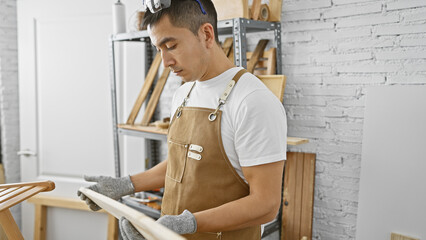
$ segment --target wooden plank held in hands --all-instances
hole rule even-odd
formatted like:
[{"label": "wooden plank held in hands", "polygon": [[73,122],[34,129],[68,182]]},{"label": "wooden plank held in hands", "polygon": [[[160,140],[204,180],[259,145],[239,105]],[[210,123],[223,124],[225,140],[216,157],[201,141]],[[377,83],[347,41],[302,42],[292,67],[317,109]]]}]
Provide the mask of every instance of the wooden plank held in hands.
[{"label": "wooden plank held in hands", "polygon": [[312,228],[313,206],[315,172],[315,154],[296,152],[288,152],[285,167],[284,179],[283,202],[282,227],[282,233],[281,240],[285,240],[302,239],[303,237],[312,238]]},{"label": "wooden plank held in hands", "polygon": [[247,65],[247,71],[251,73],[253,73],[254,70],[261,56],[263,56],[263,53],[266,46],[269,41],[268,39],[263,39],[259,41]]},{"label": "wooden plank held in hands", "polygon": [[134,105],[126,123],[127,124],[133,125],[138,114],[142,106],[143,102],[144,102],[153,83],[161,63],[161,54],[157,53],[153,61],[145,79],[143,86]]},{"label": "wooden plank held in hands", "polygon": [[184,240],[185,238],[156,222],[151,218],[136,210],[103,195],[86,188],[79,188],[80,191],[103,209],[118,219],[124,217],[130,221],[133,225],[146,239],[151,240],[168,240],[172,239],[177,240]]},{"label": "wooden plank held in hands", "polygon": [[161,94],[166,83],[168,77],[170,73],[170,68],[165,68],[161,76],[158,80],[149,101],[145,111],[145,113],[141,122],[141,125],[146,126],[148,126],[150,121],[151,121],[153,115]]}]

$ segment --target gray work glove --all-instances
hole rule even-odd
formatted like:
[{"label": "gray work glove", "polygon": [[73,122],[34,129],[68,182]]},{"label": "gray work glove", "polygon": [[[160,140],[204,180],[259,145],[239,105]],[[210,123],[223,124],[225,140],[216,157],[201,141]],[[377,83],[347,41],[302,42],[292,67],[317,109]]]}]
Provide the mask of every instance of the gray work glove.
[{"label": "gray work glove", "polygon": [[[177,215],[165,215],[158,219],[157,222],[168,228],[173,231],[179,234],[191,234],[196,232],[197,228],[197,223],[195,218],[193,214],[188,210],[184,210],[183,214]],[[119,226],[121,234],[123,240],[140,240],[144,239],[143,237],[126,218],[122,217],[119,221]]]},{"label": "gray work glove", "polygon": [[180,234],[191,234],[196,232],[197,230],[197,224],[196,220],[194,216],[190,211],[186,210],[181,214],[179,215],[165,215],[161,217],[157,220],[157,222],[177,233]]},{"label": "gray work glove", "polygon": [[[84,176],[84,180],[92,182],[97,182],[97,184],[92,185],[87,188],[104,195],[115,200],[117,200],[126,195],[133,194],[135,191],[134,187],[130,179],[130,176],[127,176],[119,178],[114,178],[107,176]],[[82,192],[78,191],[77,194],[81,200],[85,201],[88,206],[89,206],[92,211],[97,211],[101,208],[83,194]]]},{"label": "gray work glove", "polygon": [[121,217],[119,220],[119,227],[121,235],[123,240],[141,240],[145,239],[134,227],[125,217]]}]

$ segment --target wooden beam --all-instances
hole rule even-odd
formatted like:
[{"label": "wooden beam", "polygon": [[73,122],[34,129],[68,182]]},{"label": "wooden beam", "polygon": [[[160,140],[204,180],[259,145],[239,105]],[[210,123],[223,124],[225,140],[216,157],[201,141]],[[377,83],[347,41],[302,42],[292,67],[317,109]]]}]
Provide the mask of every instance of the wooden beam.
[{"label": "wooden beam", "polygon": [[259,18],[261,2],[261,0],[253,0],[253,2],[251,8],[251,18],[254,20],[258,20]]},{"label": "wooden beam", "polygon": [[263,39],[259,41],[254,51],[251,56],[250,60],[248,62],[247,67],[247,71],[250,71],[248,72],[253,73],[254,69],[256,66],[261,56],[263,56],[263,53],[266,46],[269,41],[268,39]]},{"label": "wooden beam", "polygon": [[45,240],[46,238],[47,215],[47,207],[40,204],[35,204],[35,212],[34,231],[34,240]]},{"label": "wooden beam", "polygon": [[170,68],[165,68],[161,76],[158,80],[151,96],[146,108],[142,121],[141,120],[141,125],[146,126],[148,126],[151,120],[158,103],[161,94],[166,83],[168,77],[170,73]]},{"label": "wooden beam", "polygon": [[0,223],[4,230],[8,239],[19,240],[24,240],[24,239],[9,209],[4,209],[4,210],[0,212]]},{"label": "wooden beam", "polygon": [[136,118],[142,106],[143,102],[144,102],[153,83],[158,71],[159,67],[161,63],[161,54],[157,53],[151,65],[147,75],[146,77],[142,88],[135,103],[129,116],[126,123],[129,124],[134,124]]},{"label": "wooden beam", "polygon": [[274,22],[279,22],[281,21],[282,5],[282,0],[270,0],[269,3],[269,8],[270,12],[269,21]]},{"label": "wooden beam", "polygon": [[231,54],[231,50],[233,47],[233,38],[231,37],[227,38],[226,38],[222,46],[222,50],[223,49],[226,56],[229,57],[230,52]]},{"label": "wooden beam", "polygon": [[282,229],[282,233],[281,240],[286,240],[301,239],[305,237],[308,239],[312,239],[312,227],[313,205],[314,190],[315,170],[315,154],[295,152],[288,152],[285,167],[284,179],[283,200]]}]

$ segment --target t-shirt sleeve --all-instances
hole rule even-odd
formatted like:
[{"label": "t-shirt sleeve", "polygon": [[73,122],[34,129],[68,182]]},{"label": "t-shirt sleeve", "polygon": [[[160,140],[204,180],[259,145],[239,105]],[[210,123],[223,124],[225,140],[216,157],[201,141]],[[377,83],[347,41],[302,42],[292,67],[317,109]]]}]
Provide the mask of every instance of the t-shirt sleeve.
[{"label": "t-shirt sleeve", "polygon": [[286,159],[287,142],[287,123],[285,110],[281,102],[267,89],[261,89],[253,92],[246,96],[238,108],[235,119],[235,147],[241,166],[246,167],[270,163],[280,161]]}]

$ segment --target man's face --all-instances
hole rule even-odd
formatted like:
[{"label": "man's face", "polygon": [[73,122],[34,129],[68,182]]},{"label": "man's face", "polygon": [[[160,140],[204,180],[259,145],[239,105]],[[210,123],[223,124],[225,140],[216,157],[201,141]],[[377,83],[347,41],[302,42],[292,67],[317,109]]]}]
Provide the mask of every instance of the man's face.
[{"label": "man's face", "polygon": [[153,26],[148,26],[148,32],[150,36],[152,44],[161,52],[163,63],[165,67],[169,67],[174,73],[182,78],[186,82],[198,80],[203,76],[207,68],[207,50],[202,40],[202,36],[196,37],[188,28],[179,28],[172,25],[168,16],[165,16]]}]

